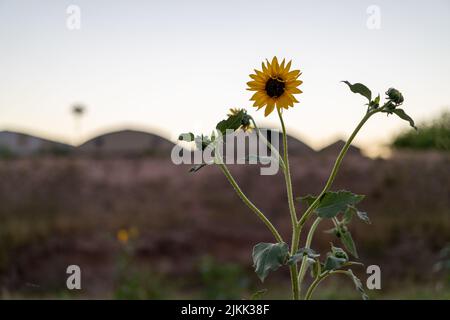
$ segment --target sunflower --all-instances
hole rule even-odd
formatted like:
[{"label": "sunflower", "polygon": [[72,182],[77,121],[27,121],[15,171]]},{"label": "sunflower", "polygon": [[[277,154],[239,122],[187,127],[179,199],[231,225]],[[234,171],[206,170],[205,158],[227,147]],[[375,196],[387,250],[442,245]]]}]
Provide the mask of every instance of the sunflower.
[{"label": "sunflower", "polygon": [[298,103],[298,100],[293,95],[303,93],[298,87],[303,82],[297,78],[301,75],[300,70],[296,70],[290,71],[291,61],[286,64],[284,58],[281,64],[279,64],[277,58],[275,56],[270,64],[266,59],[267,67],[263,61],[261,71],[255,69],[255,74],[251,74],[250,77],[254,80],[247,83],[248,86],[247,90],[256,91],[250,100],[254,101],[254,106],[258,108],[258,110],[266,106],[265,111],[265,116],[268,116],[274,109],[276,106],[279,110],[282,108],[288,109],[289,107],[293,107],[294,103]]}]

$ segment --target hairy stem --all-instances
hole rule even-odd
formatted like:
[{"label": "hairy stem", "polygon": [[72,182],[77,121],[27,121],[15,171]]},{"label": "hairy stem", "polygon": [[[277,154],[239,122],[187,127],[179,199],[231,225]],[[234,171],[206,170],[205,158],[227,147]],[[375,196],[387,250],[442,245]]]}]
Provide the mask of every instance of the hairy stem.
[{"label": "hairy stem", "polygon": [[[322,220],[322,218],[318,217],[316,219],[311,226],[308,233],[305,245],[305,248],[309,249],[311,247],[312,239],[317,227]],[[302,259],[301,265],[298,277],[299,287],[299,294],[301,294],[301,289],[302,289],[300,285],[303,281],[303,279],[305,275],[307,267],[307,256],[304,256]]]},{"label": "hairy stem", "polygon": [[[340,152],[335,162],[329,177],[323,189],[320,194],[304,213],[298,223],[297,228],[300,232],[303,226],[313,212],[316,207],[319,203],[321,199],[325,194],[331,187],[335,179],[338,172],[343,159],[356,135],[371,116],[380,111],[379,109],[367,112],[363,118],[354,130],[346,142],[344,146]],[[304,274],[306,267],[307,260],[302,258],[302,262],[300,270],[300,275],[298,283],[299,288],[301,288],[303,280]],[[312,238],[311,231],[310,233]]]},{"label": "hairy stem", "polygon": [[262,221],[267,227],[279,243],[284,242],[281,236],[277,230],[266,216],[251,202],[243,192],[231,174],[227,167],[224,163],[217,163],[226,177],[238,195],[242,200]]},{"label": "hairy stem", "polygon": [[365,123],[371,116],[380,110],[373,110],[366,113],[366,114],[357,126],[348,139],[338,156],[328,179],[325,186],[320,194],[306,211],[301,218],[299,222],[299,226],[300,228],[307,220],[322,198],[332,185],[338,172],[343,159],[355,137]]},{"label": "hairy stem", "polygon": [[343,270],[336,270],[332,271],[326,271],[316,278],[308,289],[305,298],[305,300],[310,300],[314,291],[321,282],[329,276],[333,274],[347,274],[347,271]]},{"label": "hairy stem", "polygon": [[[290,170],[288,155],[288,151],[287,138],[286,130],[281,111],[278,107],[277,109],[280,120],[282,128],[283,140],[283,155],[285,166],[284,174],[285,178],[290,216],[291,217],[292,231],[291,256],[297,252],[298,248],[299,241],[300,235],[300,231],[297,227],[297,217],[295,209]],[[297,268],[297,264],[295,263],[290,266],[290,272],[292,288],[292,293],[294,301],[299,299],[298,273]]]}]

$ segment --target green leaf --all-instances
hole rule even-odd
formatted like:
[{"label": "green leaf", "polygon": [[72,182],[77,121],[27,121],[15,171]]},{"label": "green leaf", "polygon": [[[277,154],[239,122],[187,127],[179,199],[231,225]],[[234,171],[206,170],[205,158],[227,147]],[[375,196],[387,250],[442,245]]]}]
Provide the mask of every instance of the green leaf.
[{"label": "green leaf", "polygon": [[291,256],[287,262],[287,264],[291,265],[296,263],[300,261],[303,257],[304,256],[314,259],[320,256],[320,254],[318,254],[313,250],[309,248],[300,248],[295,254]]},{"label": "green leaf", "polygon": [[240,110],[238,113],[231,115],[226,119],[221,121],[216,125],[216,129],[217,129],[223,134],[221,135],[225,135],[227,130],[231,130],[235,131],[241,127],[243,118],[245,114],[243,110]]},{"label": "green leaf", "polygon": [[365,197],[362,195],[357,195],[352,193],[348,191],[340,191],[336,192],[327,192],[320,201],[319,204],[315,210],[319,217],[324,218],[333,218],[339,213],[345,210],[349,205],[353,205],[361,201]]},{"label": "green leaf", "polygon": [[371,224],[371,222],[366,212],[358,211],[357,212],[357,216],[362,220],[368,224]]},{"label": "green leaf", "polygon": [[179,135],[178,140],[183,141],[190,142],[194,141],[194,134],[190,132],[188,133],[183,133]]},{"label": "green leaf", "polygon": [[312,266],[311,271],[311,275],[313,278],[317,278],[321,273],[321,264],[319,260],[316,260],[314,264]]},{"label": "green leaf", "polygon": [[346,210],[344,211],[342,223],[345,224],[349,224],[351,221],[353,217],[356,213],[357,211],[356,207],[352,206],[347,206]]},{"label": "green leaf", "polygon": [[340,233],[340,239],[345,248],[355,257],[358,258],[358,255],[355,244],[352,238],[350,231],[347,230],[347,228],[341,228]]},{"label": "green leaf", "polygon": [[344,213],[344,216],[343,223],[346,224],[350,223],[354,215],[357,215],[357,217],[365,222],[365,223],[370,224],[371,224],[371,222],[369,218],[367,213],[357,210],[357,208],[353,206],[348,206]]},{"label": "green leaf", "polygon": [[362,95],[368,99],[369,103],[371,102],[371,98],[372,94],[370,90],[363,84],[359,83],[351,84],[350,82],[346,81],[341,81],[348,85],[350,89],[353,93],[357,93]]},{"label": "green leaf", "polygon": [[409,122],[410,126],[414,128],[416,130],[418,130],[416,126],[415,125],[414,120],[408,115],[406,113],[403,109],[395,109],[391,111],[396,114],[399,117],[404,120]]},{"label": "green leaf", "polygon": [[378,95],[374,100],[370,101],[368,105],[369,105],[369,107],[376,109],[379,107],[380,101],[380,96],[378,93]]},{"label": "green leaf", "polygon": [[343,267],[358,266],[364,266],[364,264],[360,262],[352,261],[348,261],[341,266]]},{"label": "green leaf", "polygon": [[202,150],[202,151],[206,149],[212,142],[209,138],[210,137],[202,135],[200,136],[196,136],[194,140],[197,148],[198,150]]},{"label": "green leaf", "polygon": [[324,268],[325,271],[329,270],[333,270],[338,269],[343,266],[346,261],[347,260],[343,258],[339,258],[332,255],[328,255],[325,261]]},{"label": "green leaf", "polygon": [[348,256],[346,252],[342,249],[338,247],[331,245],[331,247],[332,251],[327,254],[327,257],[324,264],[324,270],[333,270],[338,269],[345,265],[348,261]]},{"label": "green leaf", "polygon": [[296,200],[304,203],[308,206],[306,207],[310,207],[314,201],[318,198],[312,195],[305,195],[307,196],[299,197]]},{"label": "green leaf", "polygon": [[251,295],[250,300],[259,300],[267,293],[268,289],[262,289],[260,290],[259,290]]},{"label": "green leaf", "polygon": [[369,300],[369,298],[365,292],[362,284],[361,280],[353,274],[352,270],[348,269],[346,274],[351,278],[355,286],[356,290],[358,290],[359,291],[361,295],[363,300]]},{"label": "green leaf", "polygon": [[260,243],[254,246],[252,255],[255,271],[262,283],[270,271],[276,271],[280,266],[284,265],[288,257],[288,245],[285,243]]},{"label": "green leaf", "polygon": [[347,254],[342,248],[336,247],[332,245],[331,247],[332,251],[332,255],[338,258],[344,258],[347,262],[348,260],[348,256]]}]

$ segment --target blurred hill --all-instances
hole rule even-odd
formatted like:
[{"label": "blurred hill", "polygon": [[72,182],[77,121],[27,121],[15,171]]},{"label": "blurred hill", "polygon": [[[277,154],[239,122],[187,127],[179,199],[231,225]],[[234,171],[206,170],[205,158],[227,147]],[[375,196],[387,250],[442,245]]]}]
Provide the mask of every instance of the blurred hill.
[{"label": "blurred hill", "polygon": [[[10,156],[25,156],[49,154],[62,155],[84,155],[112,157],[117,156],[165,156],[169,155],[174,145],[172,142],[156,134],[148,132],[132,130],[121,130],[103,134],[90,139],[77,147],[27,134],[17,132],[5,131],[0,132],[0,158],[4,158]],[[314,156],[318,153],[305,143],[295,137],[288,135],[289,154],[292,156],[298,156],[307,157]],[[339,140],[320,150],[319,153],[323,155],[336,156],[339,152],[345,142],[341,140]],[[283,149],[281,133],[276,130],[263,128],[261,130],[266,136],[269,141],[272,139],[278,139],[277,146],[281,153]],[[248,141],[249,137],[257,135],[254,131],[250,133],[244,133],[239,131],[234,135],[235,143],[240,138],[246,139],[246,154],[249,154]],[[347,154],[362,155],[360,149],[352,145]]]},{"label": "blurred hill", "polygon": [[126,155],[144,155],[165,156],[169,155],[174,145],[172,142],[155,134],[140,131],[128,130],[122,130],[101,135],[91,139],[78,147],[77,148],[77,153],[94,155],[111,156],[117,155],[121,156]]},{"label": "blurred hill", "polygon": [[[323,155],[336,158],[339,154],[341,150],[344,146],[346,141],[340,140],[337,141],[325,147],[318,151],[322,155]],[[347,155],[362,156],[362,152],[361,152],[360,148],[357,147],[351,144],[347,152]]]},{"label": "blurred hill", "polygon": [[23,133],[7,131],[0,131],[0,157],[25,156],[40,154],[66,154],[72,151],[73,147],[69,145],[41,138]]}]

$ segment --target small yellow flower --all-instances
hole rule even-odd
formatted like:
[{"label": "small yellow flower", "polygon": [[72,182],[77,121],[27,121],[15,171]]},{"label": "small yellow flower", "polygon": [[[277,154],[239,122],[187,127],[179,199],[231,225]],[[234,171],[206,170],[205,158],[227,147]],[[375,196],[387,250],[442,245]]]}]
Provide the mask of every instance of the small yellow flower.
[{"label": "small yellow flower", "polygon": [[119,242],[123,244],[127,244],[129,240],[129,234],[128,230],[124,229],[120,229],[117,233],[117,239]]},{"label": "small yellow flower", "polygon": [[251,74],[250,76],[253,80],[246,84],[250,87],[246,90],[255,91],[257,92],[249,99],[255,102],[253,106],[258,107],[258,110],[266,106],[265,111],[265,116],[268,116],[274,109],[276,106],[279,110],[282,108],[288,109],[289,107],[293,107],[294,103],[298,103],[298,100],[294,96],[294,94],[299,94],[303,92],[297,87],[302,84],[302,81],[297,79],[301,74],[300,70],[296,70],[290,71],[291,65],[291,60],[286,65],[284,58],[281,64],[279,64],[277,58],[275,56],[270,64],[266,59],[267,67],[263,61],[261,71],[255,69],[255,74]]}]

